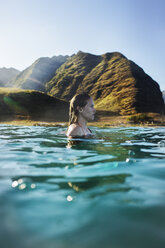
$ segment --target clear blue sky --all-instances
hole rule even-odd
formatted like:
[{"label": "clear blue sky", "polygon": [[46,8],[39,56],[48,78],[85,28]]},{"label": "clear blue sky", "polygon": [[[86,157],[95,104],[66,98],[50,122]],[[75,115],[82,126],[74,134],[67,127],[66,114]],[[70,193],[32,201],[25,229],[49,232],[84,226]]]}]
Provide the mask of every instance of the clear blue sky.
[{"label": "clear blue sky", "polygon": [[22,70],[31,65],[34,61],[40,57],[51,57],[55,55],[70,55],[79,51],[79,50],[99,55],[104,53],[117,51],[123,53],[128,59],[132,60],[137,64],[144,69],[145,72],[158,82],[162,90],[165,90],[165,29],[165,0],[6,0],[4,1],[0,0],[0,67],[13,67],[17,69]]}]

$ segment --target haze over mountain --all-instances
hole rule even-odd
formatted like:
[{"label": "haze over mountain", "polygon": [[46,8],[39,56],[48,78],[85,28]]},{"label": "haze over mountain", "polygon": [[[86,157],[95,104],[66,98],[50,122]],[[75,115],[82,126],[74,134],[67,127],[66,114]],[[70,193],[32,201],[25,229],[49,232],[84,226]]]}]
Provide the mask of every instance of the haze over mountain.
[{"label": "haze over mountain", "polygon": [[64,56],[60,55],[58,56],[54,56],[51,58],[47,57],[43,57],[38,59],[30,66],[19,74],[15,79],[10,82],[10,86],[13,87],[15,87],[23,89],[32,89],[42,91],[44,92],[45,90],[45,83],[50,80],[51,80],[53,76],[54,76],[57,69],[67,60],[69,56]]},{"label": "haze over mountain", "polygon": [[17,76],[20,72],[20,71],[14,68],[8,68],[2,67],[4,68],[0,68],[0,87],[5,87],[7,86],[9,81]]}]

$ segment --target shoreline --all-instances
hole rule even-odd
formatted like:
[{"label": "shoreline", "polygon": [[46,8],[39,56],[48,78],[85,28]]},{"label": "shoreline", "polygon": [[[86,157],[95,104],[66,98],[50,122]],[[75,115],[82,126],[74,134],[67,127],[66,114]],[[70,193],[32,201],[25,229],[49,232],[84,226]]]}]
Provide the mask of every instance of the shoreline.
[{"label": "shoreline", "polygon": [[[122,121],[115,118],[113,120],[100,120],[92,122],[88,122],[88,126],[91,126],[103,128],[126,127],[151,127],[158,128],[165,127],[165,122],[159,122],[153,123],[155,122],[149,123],[141,123],[137,124],[126,121],[126,119],[122,118]],[[0,125],[4,125],[23,126],[38,126],[57,127],[66,127],[68,126],[68,122],[64,122],[56,121],[58,122],[52,121],[43,121],[25,120],[13,120],[9,121],[0,121]]]}]

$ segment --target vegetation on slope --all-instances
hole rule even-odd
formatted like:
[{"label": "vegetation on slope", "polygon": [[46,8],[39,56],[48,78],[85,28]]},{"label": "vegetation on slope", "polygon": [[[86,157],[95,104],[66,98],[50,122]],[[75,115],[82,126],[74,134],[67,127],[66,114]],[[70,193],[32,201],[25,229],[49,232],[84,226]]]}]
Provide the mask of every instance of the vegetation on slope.
[{"label": "vegetation on slope", "polygon": [[73,56],[57,70],[55,75],[46,85],[46,91],[50,94],[65,100],[69,101],[77,91],[78,88],[84,77],[98,64],[101,60],[100,56],[93,55],[85,53],[83,53],[79,51],[76,56]]},{"label": "vegetation on slope", "polygon": [[149,112],[162,113],[164,104],[161,91],[158,84],[150,77],[137,65],[133,62],[129,60],[122,54],[117,52],[109,53],[99,56],[79,51],[76,55],[70,56],[55,56],[51,58],[41,58],[36,61],[29,67],[18,75],[15,80],[12,81],[13,86],[24,89],[34,89],[46,92],[50,95],[68,102],[77,93],[84,91],[89,93],[94,98],[96,109],[101,113],[124,115],[129,115],[138,113]]},{"label": "vegetation on slope", "polygon": [[59,100],[44,93],[33,90],[23,90],[11,88],[0,88],[0,121],[19,118],[20,119],[44,120],[47,121],[67,121],[68,119],[68,114],[69,106],[67,102]]},{"label": "vegetation on slope", "polygon": [[88,92],[94,99],[97,110],[104,111],[111,111],[111,113],[117,113],[122,115],[133,114],[140,112],[161,112],[163,107],[163,101],[159,87],[159,85],[146,74],[141,68],[121,54],[117,52],[105,54],[101,56],[92,55],[87,53],[79,52],[75,55],[74,55],[57,70],[55,76],[46,85],[46,89],[47,93],[64,100],[69,101],[74,94],[84,91]]}]

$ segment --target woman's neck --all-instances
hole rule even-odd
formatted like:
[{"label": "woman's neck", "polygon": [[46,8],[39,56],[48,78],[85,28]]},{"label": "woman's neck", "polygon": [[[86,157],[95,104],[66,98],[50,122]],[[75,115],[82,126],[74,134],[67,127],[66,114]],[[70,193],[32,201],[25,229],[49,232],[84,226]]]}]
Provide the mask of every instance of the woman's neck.
[{"label": "woman's neck", "polygon": [[80,115],[78,119],[78,124],[82,127],[84,128],[87,127],[87,122],[84,118],[83,119]]}]

